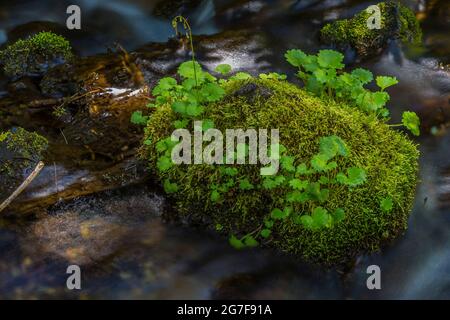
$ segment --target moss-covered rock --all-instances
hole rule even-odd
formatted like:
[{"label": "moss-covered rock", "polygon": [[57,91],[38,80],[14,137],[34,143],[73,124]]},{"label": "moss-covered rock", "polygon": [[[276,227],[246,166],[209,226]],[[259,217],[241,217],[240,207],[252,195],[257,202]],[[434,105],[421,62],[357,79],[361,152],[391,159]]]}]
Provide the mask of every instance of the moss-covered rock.
[{"label": "moss-covered rock", "polygon": [[0,202],[6,198],[20,185],[43,157],[43,152],[47,149],[48,141],[43,137],[36,133],[29,132],[22,128],[18,127],[5,132],[0,132],[0,178],[2,183],[0,185]]},{"label": "moss-covered rock", "polygon": [[[226,96],[222,101],[208,106],[203,118],[213,120],[216,128],[223,132],[227,129],[242,128],[280,129],[280,143],[286,147],[288,154],[295,156],[296,166],[301,162],[309,163],[312,156],[318,152],[320,137],[336,135],[344,139],[351,151],[350,156],[337,159],[339,169],[357,166],[366,169],[367,180],[365,184],[350,189],[338,184],[331,185],[328,200],[324,206],[330,210],[342,207],[346,213],[345,219],[332,227],[313,232],[288,219],[274,225],[271,237],[267,244],[287,252],[302,256],[308,260],[328,264],[341,263],[363,251],[370,252],[379,249],[381,245],[395,238],[405,230],[415,193],[418,165],[418,150],[404,133],[393,130],[384,123],[354,108],[329,102],[325,103],[297,87],[284,81],[251,79],[242,81],[232,81],[225,84]],[[258,187],[262,179],[260,175],[260,165],[230,165],[238,170],[238,175],[224,178],[232,181],[229,190],[221,196],[221,201],[216,202],[211,196],[212,187],[223,179],[220,170],[226,165],[176,165],[162,173],[156,170],[158,158],[157,142],[171,135],[174,129],[173,122],[177,117],[168,105],[157,109],[152,115],[146,130],[147,138],[153,142],[144,146],[142,153],[161,180],[175,182],[178,186],[178,192],[173,193],[180,215],[212,227],[216,227],[226,234],[245,235],[261,227],[273,208],[284,206],[285,189],[269,190]],[[380,209],[380,200],[386,197],[392,197],[394,205],[392,211],[387,212]],[[256,187],[250,190],[243,190],[237,181],[246,178]],[[294,209],[309,214],[312,205],[302,205]]]},{"label": "moss-covered rock", "polygon": [[320,37],[322,42],[333,45],[342,51],[350,47],[354,49],[360,57],[374,56],[386,47],[389,39],[399,39],[404,42],[408,42],[417,44],[421,43],[422,37],[422,32],[419,23],[414,14],[410,9],[397,2],[382,2],[378,4],[381,14],[381,29],[369,29],[367,26],[367,21],[372,14],[364,10],[357,14],[352,19],[345,19],[326,24],[320,31]]},{"label": "moss-covered rock", "polygon": [[47,70],[52,67],[65,62],[72,58],[72,49],[69,42],[63,37],[50,32],[41,32],[23,40],[19,40],[9,46],[4,50],[0,52],[0,62],[3,66],[5,73],[12,77],[18,77],[26,75],[34,76],[43,74]]},{"label": "moss-covered rock", "polygon": [[156,5],[152,13],[156,16],[167,18],[171,19],[178,15],[185,15],[189,11],[194,9],[202,2],[199,0],[166,0],[162,1],[159,1]]}]

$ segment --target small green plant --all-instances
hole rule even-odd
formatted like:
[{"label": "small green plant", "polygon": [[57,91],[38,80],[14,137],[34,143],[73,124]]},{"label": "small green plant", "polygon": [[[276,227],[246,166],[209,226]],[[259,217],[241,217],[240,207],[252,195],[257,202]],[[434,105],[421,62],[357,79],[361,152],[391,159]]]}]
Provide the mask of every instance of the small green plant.
[{"label": "small green plant", "polygon": [[[339,52],[332,50],[320,50],[317,55],[309,55],[298,49],[291,49],[285,54],[285,58],[290,64],[299,69],[297,75],[303,82],[306,89],[316,95],[324,99],[332,99],[356,107],[369,114],[373,114],[381,118],[388,119],[389,110],[385,107],[390,98],[385,89],[398,83],[396,77],[382,76],[376,77],[375,81],[380,90],[374,92],[364,87],[374,80],[373,74],[368,70],[360,68],[355,69],[350,72],[343,71],[344,66],[343,62],[344,56]],[[408,111],[403,113],[403,119],[402,124],[391,126],[404,126],[415,135],[421,134],[419,129],[420,123],[419,119],[414,112]]]},{"label": "small green plant", "polygon": [[[203,131],[214,127],[214,123],[210,120],[200,118],[203,112],[208,104],[221,100],[225,93],[224,89],[220,86],[228,80],[222,79],[218,79],[209,73],[204,71],[200,65],[195,59],[195,52],[193,47],[191,30],[188,22],[184,17],[178,16],[173,19],[172,24],[178,36],[179,34],[177,27],[181,21],[186,32],[186,36],[189,40],[192,54],[192,60],[182,63],[178,68],[177,73],[181,80],[179,83],[174,77],[165,77],[159,80],[158,84],[153,88],[152,93],[154,100],[146,106],[152,109],[169,104],[178,117],[172,122],[175,129],[187,128],[194,119],[202,119],[203,126]],[[171,158],[171,152],[175,143],[171,141],[170,136],[155,143],[159,155],[157,162],[157,168],[160,172],[164,172],[170,169],[173,165]],[[146,125],[149,117],[143,115],[142,111],[137,111],[132,114],[131,123],[139,125]],[[164,182],[164,188],[167,193],[174,193],[178,191],[178,185],[167,179]],[[226,76],[231,70],[231,66],[227,64],[221,64],[216,67],[215,71],[220,74]],[[217,191],[212,193],[211,198],[216,200],[220,197]],[[250,76],[244,73],[240,73],[235,77],[244,78]],[[242,188],[249,188],[249,185],[242,182]],[[146,140],[144,144],[150,145],[153,142]]]},{"label": "small green plant", "polygon": [[[418,136],[420,133],[419,127],[420,125],[420,120],[416,113],[406,111],[408,112],[403,112],[402,117],[402,125],[409,129],[414,135]],[[396,125],[392,125],[390,126],[394,126]]]},{"label": "small green plant", "polygon": [[50,32],[41,32],[24,40],[20,40],[9,46],[4,50],[0,52],[0,60],[3,64],[5,73],[10,76],[15,77],[26,75],[39,75],[47,69],[51,67],[69,60],[73,57],[72,50],[69,42],[63,37]]},{"label": "small green plant", "polygon": [[387,1],[376,4],[380,11],[381,15],[380,24],[382,28],[376,29],[367,28],[367,22],[371,15],[371,13],[364,9],[353,17],[349,19],[343,19],[328,23],[320,30],[320,36],[321,41],[342,51],[352,48],[358,54],[359,58],[365,58],[377,55],[382,49],[386,47],[390,40],[395,39],[399,39],[401,43],[411,43],[414,45],[420,45],[422,41],[422,33],[419,22],[416,17],[414,12],[398,1]]},{"label": "small green plant", "polygon": [[60,118],[66,114],[67,114],[68,110],[62,105],[59,106],[54,108],[52,112],[52,113],[55,117]]},{"label": "small green plant", "polygon": [[0,143],[5,140],[8,136],[9,132],[0,132]]},{"label": "small green plant", "polygon": [[[158,84],[151,93],[156,97],[156,105],[170,103],[174,112],[180,114],[183,118],[190,119],[200,116],[203,112],[204,108],[206,104],[220,100],[224,95],[224,91],[219,84],[216,78],[207,72],[202,71],[201,65],[194,61],[189,61],[181,64],[178,69],[178,74],[183,81],[179,84],[176,79],[171,77],[166,77],[161,79]],[[178,127],[184,124],[178,121]],[[153,103],[150,107],[156,106]]]}]

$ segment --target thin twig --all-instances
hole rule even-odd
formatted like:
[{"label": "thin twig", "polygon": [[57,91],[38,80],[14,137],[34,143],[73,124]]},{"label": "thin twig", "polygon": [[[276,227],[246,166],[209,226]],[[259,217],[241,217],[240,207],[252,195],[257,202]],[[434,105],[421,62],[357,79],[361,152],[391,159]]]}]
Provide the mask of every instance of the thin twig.
[{"label": "thin twig", "polygon": [[30,174],[14,192],[2,203],[0,205],[0,212],[4,210],[14,199],[18,197],[21,193],[37,176],[43,168],[44,164],[41,160]]}]

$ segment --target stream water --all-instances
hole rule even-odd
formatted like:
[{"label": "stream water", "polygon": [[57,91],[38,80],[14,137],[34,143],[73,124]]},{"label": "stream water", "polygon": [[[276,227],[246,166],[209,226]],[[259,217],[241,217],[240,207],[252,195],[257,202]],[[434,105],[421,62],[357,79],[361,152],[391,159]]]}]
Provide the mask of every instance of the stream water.
[{"label": "stream water", "polygon": [[[424,50],[412,52],[394,43],[380,56],[361,65],[377,74],[395,75],[400,82],[391,92],[390,107],[395,120],[402,110],[411,109],[421,114],[425,132],[417,141],[420,145],[420,179],[407,233],[379,253],[359,257],[350,270],[324,269],[266,249],[237,251],[228,246],[226,239],[212,233],[162,219],[163,213],[172,210],[160,189],[147,181],[120,188],[117,184],[110,190],[104,186],[97,188],[101,192],[54,203],[49,209],[43,208],[31,215],[11,215],[0,218],[0,298],[102,298],[177,299],[240,298],[275,299],[450,299],[450,147],[450,134],[446,129],[450,104],[450,47],[450,6],[448,1],[401,1],[423,13]],[[230,63],[233,67],[257,72],[271,69],[293,75],[293,71],[282,61],[286,48],[299,48],[313,52],[319,47],[315,34],[322,23],[335,18],[348,17],[377,1],[324,0],[220,1],[203,0],[194,8],[178,9],[191,18],[194,34],[215,34],[223,31],[245,29],[256,35],[263,35],[265,40],[246,45],[246,50],[227,46],[210,51],[199,49],[201,61],[205,64]],[[173,33],[168,19],[154,15],[155,1],[134,0],[60,1],[25,1],[0,2],[0,44],[23,34],[34,20],[44,20],[64,25],[66,17],[65,10],[69,4],[78,4],[82,9],[82,30],[67,34],[78,52],[84,56],[106,51],[116,41],[131,51],[145,52],[147,42],[166,42]],[[41,181],[34,181],[25,197],[32,198],[58,197],[59,192],[96,177],[95,163],[88,166],[67,165],[67,157],[53,155],[54,166],[45,169]],[[71,263],[82,267],[82,290],[69,291],[66,287],[66,269]],[[380,266],[382,274],[382,290],[368,290],[366,286],[366,267],[374,264]],[[60,179],[55,190],[44,177],[52,176],[53,170],[58,170]]]}]

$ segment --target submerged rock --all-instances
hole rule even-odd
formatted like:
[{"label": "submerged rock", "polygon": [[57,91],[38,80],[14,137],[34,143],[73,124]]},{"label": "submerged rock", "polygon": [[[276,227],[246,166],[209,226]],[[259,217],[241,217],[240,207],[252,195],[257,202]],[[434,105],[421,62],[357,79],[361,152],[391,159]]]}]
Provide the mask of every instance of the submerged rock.
[{"label": "submerged rock", "polygon": [[364,58],[376,55],[387,46],[389,40],[398,39],[402,41],[417,44],[421,44],[422,32],[419,23],[414,14],[410,9],[398,3],[390,2],[384,2],[377,4],[381,13],[381,29],[368,29],[367,22],[372,15],[364,10],[354,16],[353,18],[340,20],[327,24],[321,29],[320,34],[321,41],[326,44],[332,45],[342,51],[347,51],[349,48],[355,50],[360,58]]},{"label": "submerged rock", "polygon": [[124,51],[120,53],[113,53],[74,60],[69,63],[54,67],[41,78],[24,77],[9,84],[7,95],[0,100],[3,115],[0,121],[0,128],[7,128],[14,124],[19,124],[29,130],[36,130],[43,133],[51,143],[48,152],[48,163],[39,176],[9,208],[13,213],[26,212],[49,206],[61,199],[70,199],[78,196],[132,184],[144,180],[146,176],[135,156],[142,134],[142,129],[130,123],[131,114],[136,110],[143,110],[148,100],[147,86],[142,81],[140,72],[127,53]]}]

